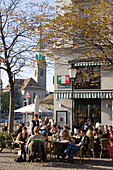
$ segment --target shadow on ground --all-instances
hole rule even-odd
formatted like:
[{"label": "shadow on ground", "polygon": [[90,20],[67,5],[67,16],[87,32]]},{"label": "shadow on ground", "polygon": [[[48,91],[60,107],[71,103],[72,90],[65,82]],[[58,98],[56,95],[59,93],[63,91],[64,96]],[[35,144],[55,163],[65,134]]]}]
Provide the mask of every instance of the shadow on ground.
[{"label": "shadow on ground", "polygon": [[54,159],[52,162],[51,162],[47,164],[42,165],[45,167],[55,167],[53,168],[58,167],[56,168],[60,167],[58,168],[72,169],[74,168],[75,170],[80,169],[78,170],[82,169],[93,170],[91,169],[100,170],[104,169],[107,170],[113,170],[113,165],[109,159],[102,160],[100,159],[93,159],[95,160],[91,159],[93,160],[84,159],[82,163],[79,162],[79,159],[75,159],[73,163],[57,162],[56,163]]}]

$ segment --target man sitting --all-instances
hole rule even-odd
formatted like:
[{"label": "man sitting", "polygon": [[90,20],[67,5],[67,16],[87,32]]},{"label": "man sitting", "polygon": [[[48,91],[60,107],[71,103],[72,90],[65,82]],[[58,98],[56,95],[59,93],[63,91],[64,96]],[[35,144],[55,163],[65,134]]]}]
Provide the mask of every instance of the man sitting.
[{"label": "man sitting", "polygon": [[72,163],[73,161],[73,151],[80,151],[80,147],[83,146],[85,146],[87,150],[89,142],[89,138],[90,137],[86,136],[86,131],[85,130],[81,130],[81,135],[79,144],[76,144],[76,145],[72,143],[69,143],[65,151],[64,152],[64,157],[65,157],[67,153],[68,155],[68,163]]},{"label": "man sitting", "polygon": [[104,131],[102,135],[102,138],[109,138],[109,134],[108,125],[105,125],[104,127]]}]

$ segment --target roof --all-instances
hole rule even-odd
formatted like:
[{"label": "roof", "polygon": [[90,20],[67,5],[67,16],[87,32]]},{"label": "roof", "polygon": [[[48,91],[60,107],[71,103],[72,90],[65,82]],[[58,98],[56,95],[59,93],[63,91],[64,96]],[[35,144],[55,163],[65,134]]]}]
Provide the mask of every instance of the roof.
[{"label": "roof", "polygon": [[[25,90],[23,89],[30,87],[28,88],[33,88],[37,89],[35,88],[40,89],[45,89],[43,88],[32,78],[27,78],[29,79],[15,79],[15,83],[14,86],[20,88],[18,89]],[[9,91],[9,88],[10,90],[9,83],[3,90],[3,92]]]},{"label": "roof", "polygon": [[[15,83],[14,86],[20,88],[21,88],[22,84],[24,83],[24,79],[15,79]],[[9,83],[3,90],[4,91],[2,92],[9,91],[10,87],[9,88]]]},{"label": "roof", "polygon": [[43,99],[41,100],[40,101],[40,105],[41,107],[50,109],[54,109],[54,94],[51,94],[49,95]]},{"label": "roof", "polygon": [[23,84],[21,88],[21,90],[23,90],[28,87],[30,87],[34,88],[32,87],[37,88],[43,88],[32,78],[27,78],[29,79],[25,79]]},{"label": "roof", "polygon": [[72,60],[68,60],[69,65],[70,64],[74,64],[80,62],[89,62],[100,63],[104,62],[109,63],[113,62],[111,58],[108,58],[107,60],[100,57],[101,58],[91,57],[82,57],[84,58],[80,57],[82,58],[76,58]]}]

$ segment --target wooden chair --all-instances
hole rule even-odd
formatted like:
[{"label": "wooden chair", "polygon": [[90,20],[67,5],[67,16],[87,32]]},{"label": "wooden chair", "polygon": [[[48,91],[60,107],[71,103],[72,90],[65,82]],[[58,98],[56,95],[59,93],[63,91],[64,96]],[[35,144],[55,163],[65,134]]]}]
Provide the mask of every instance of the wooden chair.
[{"label": "wooden chair", "polygon": [[89,138],[89,142],[87,151],[86,151],[89,158],[90,158],[90,153],[92,153],[93,154],[93,158],[94,158],[94,139],[93,138]]},{"label": "wooden chair", "polygon": [[80,151],[76,151],[78,152],[74,151],[74,155],[78,157],[80,157],[80,162],[81,164],[84,158],[85,155],[86,157],[86,152],[87,150],[85,146],[81,146]]},{"label": "wooden chair", "polygon": [[49,158],[51,161],[52,156],[53,158],[54,152],[54,147],[53,142],[54,140],[52,136],[48,136],[48,138],[46,142],[47,153],[49,154]]},{"label": "wooden chair", "polygon": [[[84,156],[85,154],[86,156],[86,147],[85,146],[81,146],[79,154],[80,154],[80,163],[82,163]],[[84,153],[84,151],[85,151],[85,152]]]},{"label": "wooden chair", "polygon": [[14,145],[18,145],[14,148],[13,159],[17,151],[21,150],[21,144],[19,142],[13,141]]},{"label": "wooden chair", "polygon": [[108,155],[108,145],[109,139],[107,138],[104,138],[100,139],[100,145],[101,149],[100,154],[100,159],[102,157],[103,153]]},{"label": "wooden chair", "polygon": [[88,147],[87,150],[85,146],[81,146],[80,151],[76,154],[79,154],[80,158],[80,162],[81,164],[83,160],[86,155],[89,159],[90,161],[90,157],[89,153],[92,152],[93,152],[93,158],[94,156],[94,139],[90,138],[89,141]]}]

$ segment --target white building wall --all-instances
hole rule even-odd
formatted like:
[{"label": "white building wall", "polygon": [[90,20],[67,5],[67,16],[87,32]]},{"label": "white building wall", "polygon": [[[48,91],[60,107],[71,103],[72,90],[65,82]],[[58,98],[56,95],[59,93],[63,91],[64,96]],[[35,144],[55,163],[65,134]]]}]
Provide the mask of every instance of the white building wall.
[{"label": "white building wall", "polygon": [[56,62],[55,62],[54,83],[54,88],[55,92],[54,99],[54,119],[56,123],[56,112],[59,111],[67,111],[67,124],[70,125],[72,124],[72,100],[70,99],[61,99],[57,100],[56,91],[58,92],[59,91],[66,92],[64,91],[68,91],[70,90],[71,92],[71,85],[70,88],[66,88],[60,89],[58,87],[59,84],[57,84],[57,76],[64,75],[69,75],[68,66],[69,68],[68,60],[65,56],[61,57],[61,55],[60,58],[59,58],[60,57],[59,56],[55,56],[55,57],[60,59],[59,60]]},{"label": "white building wall", "polygon": [[112,125],[112,100],[108,99],[102,99],[101,102],[101,124],[106,125]]},{"label": "white building wall", "polygon": [[106,90],[104,89],[108,90],[112,90],[113,88],[113,69],[109,69],[105,70],[102,70],[101,73],[101,89]]}]

